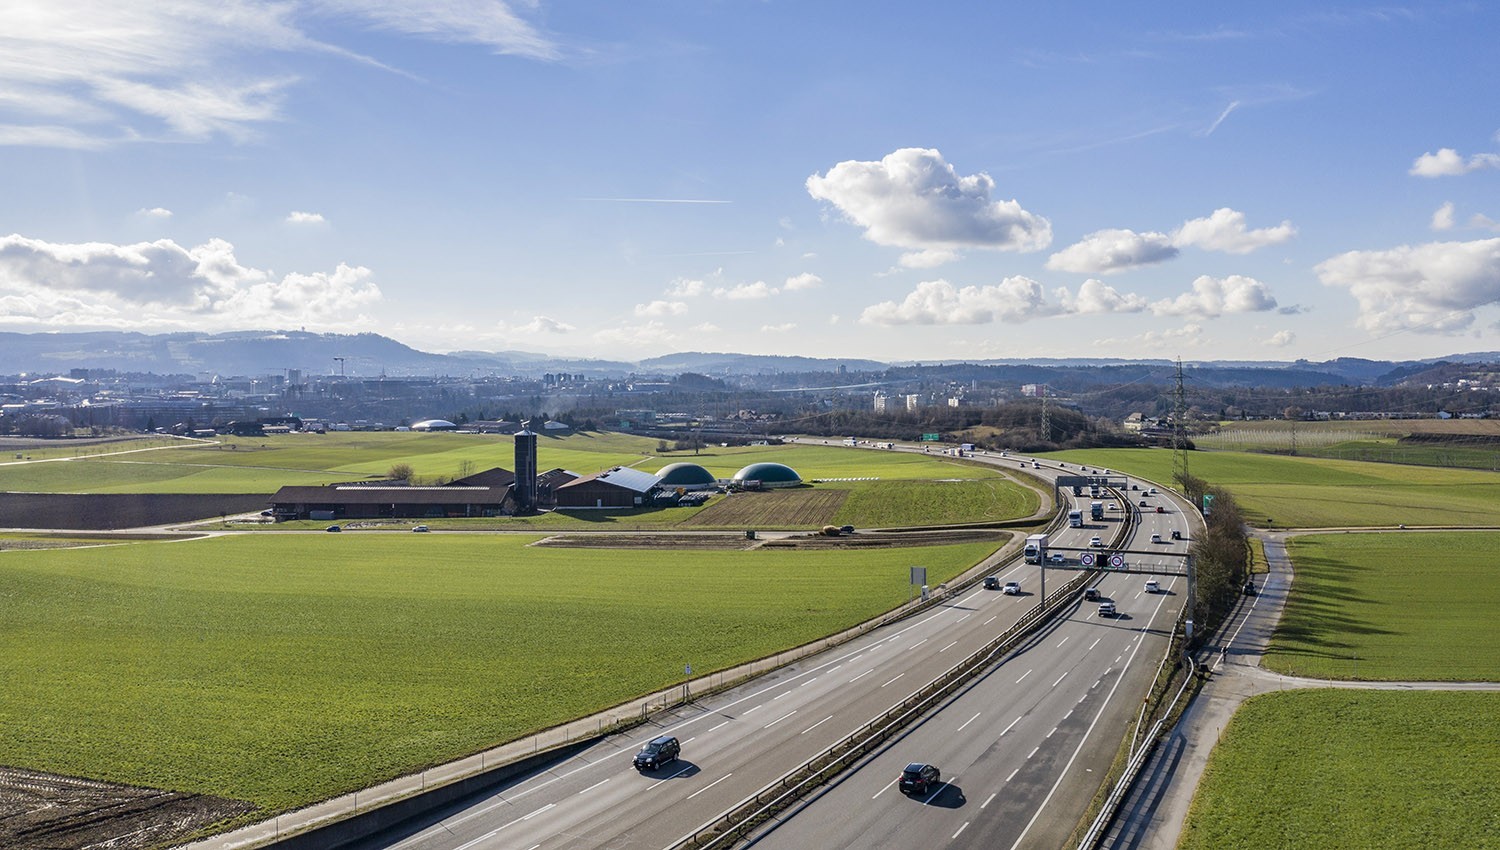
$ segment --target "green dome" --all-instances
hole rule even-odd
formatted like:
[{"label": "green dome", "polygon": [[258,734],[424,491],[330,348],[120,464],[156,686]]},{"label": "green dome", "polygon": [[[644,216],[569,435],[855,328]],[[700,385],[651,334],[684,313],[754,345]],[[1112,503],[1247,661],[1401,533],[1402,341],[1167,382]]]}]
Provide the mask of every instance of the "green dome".
[{"label": "green dome", "polygon": [[703,467],[697,464],[684,462],[675,462],[664,467],[657,473],[660,485],[670,487],[680,487],[710,485],[714,484],[716,480],[713,474]]},{"label": "green dome", "polygon": [[790,467],[783,464],[770,462],[762,462],[749,465],[738,471],[732,478],[737,482],[742,482],[754,480],[760,481],[764,487],[788,487],[800,485],[802,481],[797,472]]}]

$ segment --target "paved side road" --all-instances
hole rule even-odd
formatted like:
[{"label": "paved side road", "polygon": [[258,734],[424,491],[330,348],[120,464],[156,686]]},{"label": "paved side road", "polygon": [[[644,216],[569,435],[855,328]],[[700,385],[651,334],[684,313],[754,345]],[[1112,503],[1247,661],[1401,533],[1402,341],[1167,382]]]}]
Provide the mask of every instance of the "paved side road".
[{"label": "paved side road", "polygon": [[1219,653],[1207,652],[1212,676],[1146,765],[1100,846],[1112,850],[1172,850],[1177,847],[1188,810],[1214,746],[1242,702],[1253,695],[1279,690],[1320,687],[1384,690],[1471,690],[1500,691],[1500,683],[1368,682],[1312,679],[1279,674],[1260,667],[1261,657],[1281,616],[1294,575],[1285,549],[1285,534],[1259,532],[1270,568],[1257,597],[1250,597],[1220,634]]}]

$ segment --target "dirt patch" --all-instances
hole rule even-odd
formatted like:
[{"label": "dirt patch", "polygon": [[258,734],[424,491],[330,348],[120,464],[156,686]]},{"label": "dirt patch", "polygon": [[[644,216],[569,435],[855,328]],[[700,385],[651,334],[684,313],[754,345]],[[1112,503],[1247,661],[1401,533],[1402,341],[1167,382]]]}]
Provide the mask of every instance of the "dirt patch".
[{"label": "dirt patch", "polygon": [[762,544],[764,548],[822,549],[835,548],[882,548],[945,545],[978,542],[991,542],[998,546],[1008,541],[1012,536],[1009,532],[988,530],[953,530],[949,531],[919,532],[864,533],[832,537],[817,535],[768,540]]},{"label": "dirt patch", "polygon": [[830,524],[847,497],[849,490],[802,487],[801,488],[733,493],[681,523],[680,527],[712,526],[716,527],[779,528]]},{"label": "dirt patch", "polygon": [[165,845],[217,822],[252,811],[257,807],[247,802],[123,785],[0,766],[0,847],[23,847],[32,850],[128,850]]}]

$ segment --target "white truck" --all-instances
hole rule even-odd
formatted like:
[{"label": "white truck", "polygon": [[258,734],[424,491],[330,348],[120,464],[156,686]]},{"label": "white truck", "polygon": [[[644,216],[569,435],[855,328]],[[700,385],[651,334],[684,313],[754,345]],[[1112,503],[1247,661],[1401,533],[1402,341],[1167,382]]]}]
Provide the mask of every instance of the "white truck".
[{"label": "white truck", "polygon": [[1046,556],[1046,549],[1048,541],[1048,535],[1043,533],[1029,535],[1026,539],[1024,551],[1024,561],[1029,564],[1041,564]]}]

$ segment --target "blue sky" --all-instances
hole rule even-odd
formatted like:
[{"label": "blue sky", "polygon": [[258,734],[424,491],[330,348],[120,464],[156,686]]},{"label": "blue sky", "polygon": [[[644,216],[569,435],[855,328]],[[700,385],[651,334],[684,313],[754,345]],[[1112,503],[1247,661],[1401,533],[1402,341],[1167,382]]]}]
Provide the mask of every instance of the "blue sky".
[{"label": "blue sky", "polygon": [[556,2],[303,0],[276,3],[11,0],[0,36],[0,330],[296,330],[383,333],[425,350],[519,350],[632,359],[685,349],[902,359],[1180,356],[1187,359],[1410,358],[1500,348],[1500,8],[1482,2],[1409,5],[1151,3]]}]

